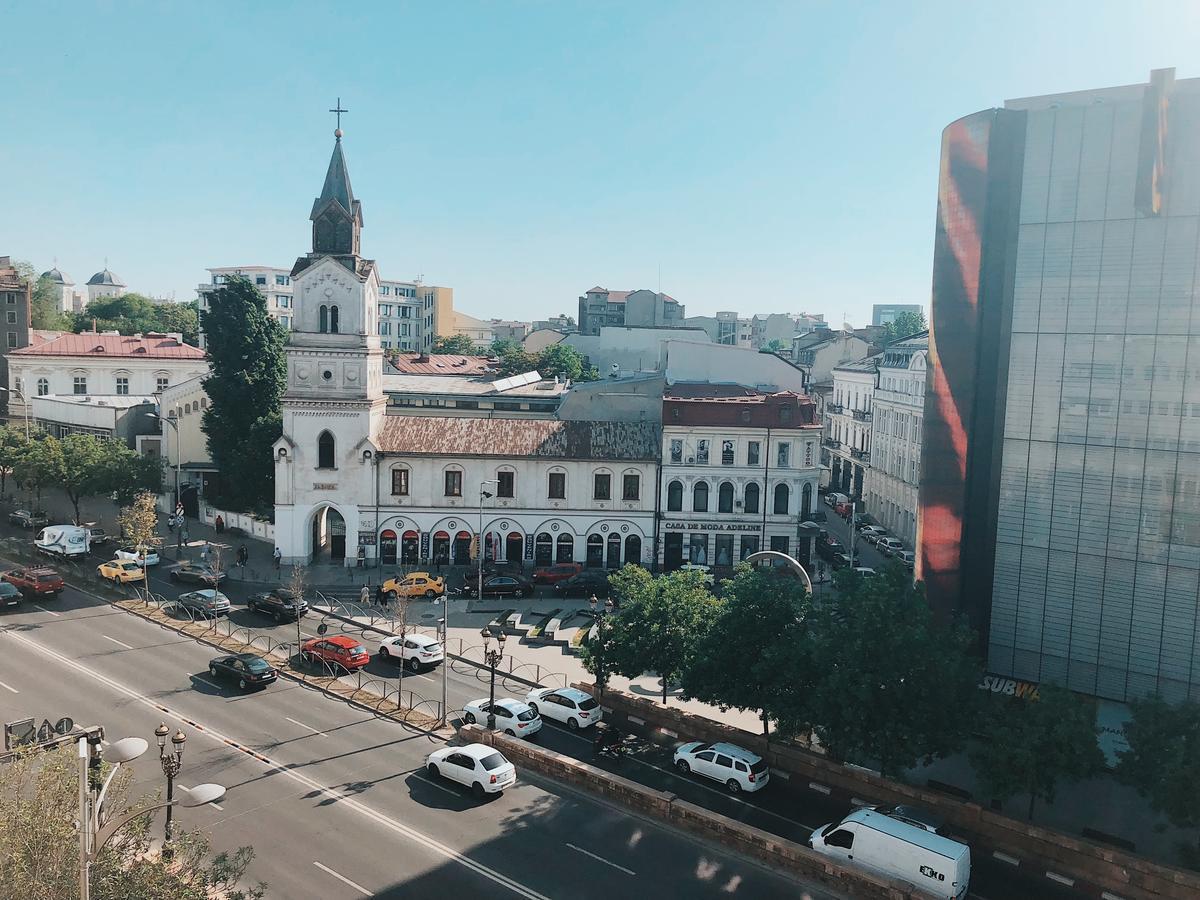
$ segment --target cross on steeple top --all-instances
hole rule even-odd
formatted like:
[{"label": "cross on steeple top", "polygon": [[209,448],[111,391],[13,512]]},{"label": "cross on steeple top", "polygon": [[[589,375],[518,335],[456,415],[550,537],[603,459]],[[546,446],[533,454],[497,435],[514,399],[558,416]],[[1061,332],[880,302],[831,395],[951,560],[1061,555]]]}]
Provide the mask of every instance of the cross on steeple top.
[{"label": "cross on steeple top", "polygon": [[349,111],[341,107],[340,98],[339,96],[335,107],[328,111],[337,115],[337,124],[335,132],[335,137],[339,139],[342,137],[342,131],[340,125],[340,115]]}]

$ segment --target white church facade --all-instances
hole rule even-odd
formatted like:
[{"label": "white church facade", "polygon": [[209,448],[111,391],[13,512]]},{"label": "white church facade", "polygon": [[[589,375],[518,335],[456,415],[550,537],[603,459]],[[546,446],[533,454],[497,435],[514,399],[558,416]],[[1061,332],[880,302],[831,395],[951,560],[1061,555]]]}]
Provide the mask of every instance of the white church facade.
[{"label": "white church facade", "polygon": [[389,414],[377,321],[379,275],[374,261],[360,257],[361,203],[353,197],[339,131],[323,188],[312,209],[313,251],[297,260],[291,272],[294,324],[287,350],[287,385],[282,404],[283,434],[275,445],[275,540],[286,564],[330,563],[354,566],[360,547],[369,565],[465,564],[478,534],[488,556],[537,564],[568,560],[605,568],[654,560],[657,469],[661,428],[649,422],[563,421],[554,418]]}]

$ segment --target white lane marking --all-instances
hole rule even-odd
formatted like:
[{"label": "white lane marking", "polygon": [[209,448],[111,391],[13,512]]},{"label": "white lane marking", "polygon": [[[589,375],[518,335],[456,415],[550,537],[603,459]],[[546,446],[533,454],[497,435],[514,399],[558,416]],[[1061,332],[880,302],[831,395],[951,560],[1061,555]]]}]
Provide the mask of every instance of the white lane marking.
[{"label": "white lane marking", "polygon": [[60,613],[50,610],[38,604],[35,603],[30,605],[34,606],[33,607],[54,617],[59,617],[62,615]]},{"label": "white lane marking", "polygon": [[3,682],[0,682],[0,687],[4,688],[14,694],[20,694],[19,690],[18,690]]},{"label": "white lane marking", "polygon": [[136,649],[128,644],[107,635],[103,635],[101,636],[113,643],[118,645],[126,649],[132,650]]},{"label": "white lane marking", "polygon": [[[349,792],[325,786],[311,777],[274,760],[256,751],[255,758],[260,758],[273,774],[280,774],[313,790],[438,854],[461,865],[528,900],[552,900],[550,898],[522,885],[498,871],[478,862],[431,837],[358,801]],[[12,631],[0,632],[0,638],[7,637],[20,643],[37,652],[81,673],[142,704],[183,724],[190,724],[197,721],[181,714],[75,660],[51,650],[38,642]],[[203,733],[221,743],[239,744],[205,723]]]},{"label": "white lane marking", "polygon": [[635,872],[589,851],[568,842],[566,846],[578,852],[619,870],[631,876],[636,876]]},{"label": "white lane marking", "polygon": [[304,723],[289,717],[285,716],[284,719],[296,725],[306,729],[317,735],[328,737],[328,734]]},{"label": "white lane marking", "polygon": [[[216,802],[210,802],[208,805],[220,811],[224,811],[224,807]],[[193,790],[185,786],[181,785],[185,790]]]},{"label": "white lane marking", "polygon": [[318,861],[314,860],[313,863],[316,867],[366,896],[373,896],[370,891]]}]

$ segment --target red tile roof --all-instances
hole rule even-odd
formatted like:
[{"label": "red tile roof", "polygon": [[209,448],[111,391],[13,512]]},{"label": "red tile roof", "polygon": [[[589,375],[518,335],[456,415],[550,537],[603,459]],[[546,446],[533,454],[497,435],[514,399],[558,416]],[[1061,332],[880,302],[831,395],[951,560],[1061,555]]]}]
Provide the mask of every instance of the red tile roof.
[{"label": "red tile roof", "polygon": [[177,341],[164,335],[140,336],[105,335],[90,333],[67,334],[39,345],[22,348],[10,351],[10,356],[132,357],[167,359],[188,359],[203,360],[207,356],[203,350]]},{"label": "red tile roof", "polygon": [[643,422],[574,421],[521,419],[493,419],[387,415],[379,436],[379,447],[383,452],[407,455],[486,456],[570,459],[649,461],[658,458],[660,433],[657,425]]},{"label": "red tile roof", "polygon": [[489,358],[448,354],[435,354],[422,357],[416,353],[403,353],[390,359],[395,370],[401,374],[446,375],[466,375],[487,374],[493,371],[495,362]]}]

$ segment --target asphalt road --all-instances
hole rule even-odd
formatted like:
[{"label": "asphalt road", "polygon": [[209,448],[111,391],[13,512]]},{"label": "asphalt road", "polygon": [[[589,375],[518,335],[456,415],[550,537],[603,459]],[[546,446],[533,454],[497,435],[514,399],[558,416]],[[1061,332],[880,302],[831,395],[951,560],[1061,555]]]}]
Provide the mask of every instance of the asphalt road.
[{"label": "asphalt road", "polygon": [[[305,898],[491,896],[608,898],[646,893],[658,897],[825,897],[829,894],[523,771],[516,786],[501,797],[480,804],[456,786],[428,777],[422,759],[439,742],[285,680],[250,695],[208,680],[207,662],[216,652],[70,588],[60,597],[3,614],[0,640],[0,716],[71,717],[81,724],[103,724],[110,740],[127,735],[151,736],[160,720],[188,734],[181,784],[217,781],[230,789],[219,806],[180,810],[177,822],[210,832],[218,849],[252,844],[256,851],[249,878],[267,881],[272,897]],[[152,753],[132,764],[141,786],[159,788],[163,779]],[[475,679],[454,677],[455,697],[469,699],[486,693]]]}]

